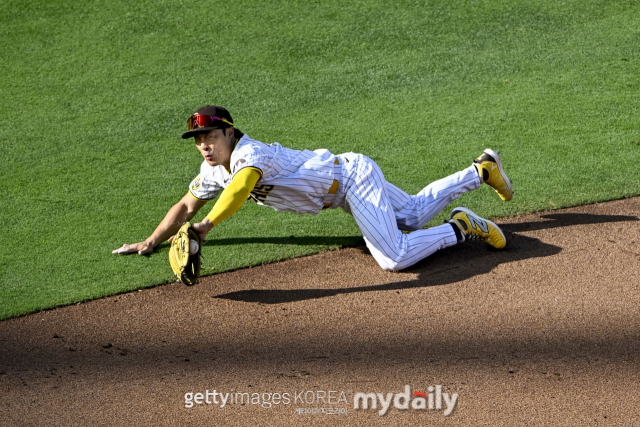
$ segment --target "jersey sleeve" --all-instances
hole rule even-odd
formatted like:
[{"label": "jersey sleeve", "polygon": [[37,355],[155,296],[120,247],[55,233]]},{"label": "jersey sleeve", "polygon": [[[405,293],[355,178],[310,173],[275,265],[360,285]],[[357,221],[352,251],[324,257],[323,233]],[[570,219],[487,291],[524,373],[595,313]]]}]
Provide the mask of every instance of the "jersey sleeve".
[{"label": "jersey sleeve", "polygon": [[228,187],[225,188],[212,210],[206,217],[216,226],[223,220],[237,212],[246,200],[260,177],[259,173],[254,168],[244,168],[238,173]]},{"label": "jersey sleeve", "polygon": [[255,144],[246,144],[233,152],[231,160],[231,171],[232,179],[241,169],[250,168],[256,170],[260,175],[260,180],[271,172],[272,155],[266,145],[259,143]]},{"label": "jersey sleeve", "polygon": [[215,171],[216,170],[206,169],[204,164],[201,168],[200,174],[189,184],[189,193],[195,198],[199,200],[211,200],[217,197],[219,193],[223,190],[223,186],[218,181]]}]

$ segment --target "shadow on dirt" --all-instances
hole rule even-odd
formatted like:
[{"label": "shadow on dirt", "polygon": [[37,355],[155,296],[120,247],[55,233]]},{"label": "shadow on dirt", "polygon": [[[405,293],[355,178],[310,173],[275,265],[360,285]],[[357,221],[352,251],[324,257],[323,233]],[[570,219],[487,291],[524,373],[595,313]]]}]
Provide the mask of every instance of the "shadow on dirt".
[{"label": "shadow on dirt", "polygon": [[555,213],[541,216],[545,221],[504,224],[500,225],[507,238],[508,245],[505,250],[495,250],[482,244],[471,244],[446,249],[437,253],[404,271],[418,273],[419,279],[372,286],[360,286],[326,289],[260,290],[252,289],[237,291],[216,296],[216,298],[255,303],[270,304],[278,304],[326,297],[357,292],[386,291],[444,285],[459,282],[491,271],[498,265],[526,259],[551,256],[563,251],[561,247],[545,243],[537,239],[515,233],[588,224],[597,224],[615,222],[638,221],[636,216],[582,214],[578,213]]},{"label": "shadow on dirt", "polygon": [[[151,387],[162,386],[179,396],[190,382],[205,384],[204,372],[225,376],[233,385],[244,379],[259,380],[297,377],[306,371],[310,382],[329,372],[336,376],[368,378],[400,368],[414,372],[430,372],[448,367],[473,379],[479,369],[498,377],[517,378],[509,370],[516,366],[524,372],[539,372],[544,381],[555,372],[583,377],[587,371],[596,373],[595,380],[609,385],[611,372],[621,378],[637,378],[638,356],[640,352],[640,329],[631,304],[608,310],[595,302],[584,307],[578,304],[566,311],[567,323],[556,324],[542,312],[531,314],[521,322],[522,329],[503,329],[521,320],[486,319],[486,333],[470,336],[462,334],[421,334],[407,328],[407,336],[389,336],[379,330],[369,331],[366,317],[327,341],[328,334],[303,321],[293,334],[288,326],[279,334],[266,327],[267,314],[259,322],[251,316],[218,317],[217,313],[181,312],[169,304],[159,307],[149,295],[117,303],[75,306],[37,316],[29,316],[0,323],[0,387],[18,397],[27,392],[41,397],[46,393],[58,403],[64,396],[77,394],[79,385],[94,393],[112,385],[130,399],[139,399],[140,388],[128,387],[128,383],[142,384],[147,378]],[[244,290],[216,296],[228,300],[269,304],[279,304],[357,292],[388,291],[450,284],[490,271],[500,264],[561,253],[563,248],[517,233],[547,228],[639,220],[634,216],[617,216],[574,214],[549,214],[541,221],[501,225],[509,240],[508,248],[500,252],[479,243],[446,249],[410,269],[419,276],[416,280],[372,286],[355,286],[350,282],[334,289]],[[146,324],[139,314],[145,310],[161,311],[156,323]],[[241,321],[238,335],[233,337],[217,332],[217,328],[234,327]],[[304,306],[305,320],[330,315],[316,312],[312,306]],[[475,319],[461,314],[460,325],[472,325]],[[582,328],[575,328],[580,319],[589,320]],[[518,306],[507,306],[514,317]],[[553,385],[561,379],[553,374]]]},{"label": "shadow on dirt", "polygon": [[618,222],[624,222],[637,221],[640,219],[636,216],[614,215],[600,215],[581,213],[553,213],[541,215],[540,217],[549,221],[540,221],[519,223],[499,224],[502,230],[509,233],[532,231],[562,227],[566,227],[579,225],[600,224]]}]

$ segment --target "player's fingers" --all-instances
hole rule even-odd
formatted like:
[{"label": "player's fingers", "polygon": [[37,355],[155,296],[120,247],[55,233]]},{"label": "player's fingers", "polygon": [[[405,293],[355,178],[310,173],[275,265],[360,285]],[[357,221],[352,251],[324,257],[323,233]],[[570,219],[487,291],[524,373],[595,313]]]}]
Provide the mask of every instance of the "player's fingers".
[{"label": "player's fingers", "polygon": [[167,242],[171,242],[174,238],[174,236],[172,236],[168,238]]},{"label": "player's fingers", "polygon": [[132,249],[126,244],[124,244],[121,248],[115,249],[117,250],[112,251],[112,254],[124,254],[132,252]]}]

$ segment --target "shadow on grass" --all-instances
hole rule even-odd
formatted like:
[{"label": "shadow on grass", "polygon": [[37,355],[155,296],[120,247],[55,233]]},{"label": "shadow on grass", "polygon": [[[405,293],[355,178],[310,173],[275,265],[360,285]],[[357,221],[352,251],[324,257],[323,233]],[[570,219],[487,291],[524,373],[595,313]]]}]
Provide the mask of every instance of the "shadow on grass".
[{"label": "shadow on grass", "polygon": [[387,291],[445,285],[465,280],[480,274],[488,273],[498,265],[527,259],[551,256],[563,251],[561,247],[545,243],[537,239],[517,234],[519,232],[539,230],[578,225],[617,222],[638,221],[636,216],[578,214],[574,213],[555,213],[541,216],[545,221],[506,224],[500,225],[507,238],[508,244],[506,250],[494,250],[484,245],[470,244],[446,249],[437,253],[404,271],[419,273],[419,279],[371,286],[358,286],[324,289],[263,290],[259,289],[252,289],[237,291],[216,296],[217,298],[254,303],[277,304],[314,299],[358,292]]},{"label": "shadow on grass", "polygon": [[[320,246],[318,245],[349,247],[364,245],[362,236],[284,236],[282,237],[254,237],[232,238],[214,238],[205,240],[202,246],[208,246],[212,247],[219,246],[227,246],[249,244],[269,244],[288,245],[311,246]],[[165,241],[158,245],[158,248],[169,248],[172,243]],[[145,256],[150,256],[150,253]]]},{"label": "shadow on grass", "polygon": [[203,245],[208,246],[242,245],[243,244],[272,244],[309,246],[314,245],[341,246],[355,246],[364,244],[362,236],[290,236],[286,237],[259,237],[237,238],[227,238],[206,240]]}]

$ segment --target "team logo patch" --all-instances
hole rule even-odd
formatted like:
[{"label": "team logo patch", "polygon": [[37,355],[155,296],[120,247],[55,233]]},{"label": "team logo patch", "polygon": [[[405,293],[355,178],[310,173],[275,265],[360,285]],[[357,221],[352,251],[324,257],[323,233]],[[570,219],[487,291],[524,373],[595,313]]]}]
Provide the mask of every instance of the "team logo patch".
[{"label": "team logo patch", "polygon": [[244,159],[240,159],[235,163],[235,167],[233,167],[237,170],[243,163],[246,163],[246,160]]},{"label": "team logo patch", "polygon": [[200,187],[202,183],[202,179],[200,175],[194,180],[194,181],[192,185],[192,190],[198,190]]}]

